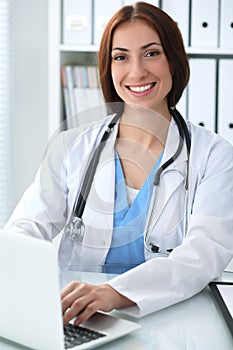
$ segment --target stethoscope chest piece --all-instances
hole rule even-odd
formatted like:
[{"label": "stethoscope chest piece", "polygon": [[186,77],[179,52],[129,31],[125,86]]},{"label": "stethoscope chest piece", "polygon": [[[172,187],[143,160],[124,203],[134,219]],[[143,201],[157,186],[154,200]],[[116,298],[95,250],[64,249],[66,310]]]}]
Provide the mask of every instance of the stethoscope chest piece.
[{"label": "stethoscope chest piece", "polygon": [[82,242],[83,240],[85,229],[85,227],[82,218],[76,217],[78,216],[73,215],[68,225],[66,225],[64,232],[65,237],[70,239],[75,242]]}]

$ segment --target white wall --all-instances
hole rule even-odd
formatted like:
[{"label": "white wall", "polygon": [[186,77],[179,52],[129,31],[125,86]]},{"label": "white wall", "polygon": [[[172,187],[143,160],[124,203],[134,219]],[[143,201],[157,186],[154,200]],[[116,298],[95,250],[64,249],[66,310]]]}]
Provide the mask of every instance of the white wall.
[{"label": "white wall", "polygon": [[14,46],[15,50],[14,61],[14,82],[15,96],[13,122],[14,126],[12,131],[13,139],[13,176],[14,204],[16,204],[24,191],[32,181],[43,154],[47,141],[47,0],[13,0],[14,24]]}]

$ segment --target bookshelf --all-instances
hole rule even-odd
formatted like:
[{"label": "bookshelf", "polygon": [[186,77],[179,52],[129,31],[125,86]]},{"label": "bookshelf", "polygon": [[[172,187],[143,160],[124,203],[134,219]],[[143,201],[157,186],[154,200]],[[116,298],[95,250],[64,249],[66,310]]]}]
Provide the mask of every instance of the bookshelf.
[{"label": "bookshelf", "polygon": [[[51,136],[56,131],[64,117],[64,109],[60,73],[62,65],[71,63],[84,64],[93,64],[97,62],[98,45],[66,45],[62,43],[62,0],[49,0],[48,5],[48,31],[49,35],[48,42],[48,116],[48,135]],[[185,48],[189,58],[214,59],[216,62],[217,75],[218,73],[218,66],[219,60],[223,58],[228,59],[233,59],[233,44],[231,48],[206,48],[200,47],[200,48],[188,46]],[[216,77],[217,80],[216,85],[216,89],[218,89],[218,77]],[[162,7],[162,1],[159,1],[160,7]],[[216,91],[216,96],[218,95],[218,91]]]}]

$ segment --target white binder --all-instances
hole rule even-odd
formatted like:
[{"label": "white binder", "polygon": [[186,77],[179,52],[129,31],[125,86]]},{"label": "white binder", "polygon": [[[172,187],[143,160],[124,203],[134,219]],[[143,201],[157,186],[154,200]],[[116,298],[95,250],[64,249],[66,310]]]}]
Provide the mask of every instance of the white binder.
[{"label": "white binder", "polygon": [[212,131],[215,131],[216,127],[215,125],[216,113],[216,64],[216,59],[197,59],[193,58],[189,60],[190,64],[190,80],[188,86],[188,119],[195,124],[203,126]]},{"label": "white binder", "polygon": [[233,59],[219,59],[219,81],[218,104],[218,133],[228,140],[233,144],[233,122],[232,101],[232,96],[233,98],[232,92],[233,70]]},{"label": "white binder", "polygon": [[208,47],[216,48],[218,45],[218,22],[219,0],[192,0],[191,5],[192,3],[191,10],[191,47],[201,47],[210,48]]},{"label": "white binder", "polygon": [[162,9],[172,17],[174,21],[176,21],[181,32],[185,46],[188,46],[189,40],[189,0],[182,0],[184,1],[176,0],[163,0],[162,3]]},{"label": "white binder", "polygon": [[92,44],[92,0],[79,1],[75,0],[63,0],[63,38],[62,42],[65,44],[88,45]]},{"label": "white binder", "polygon": [[[159,5],[159,0],[148,0],[143,2],[149,3],[153,5],[158,7]],[[137,1],[135,0],[123,0],[123,6],[127,5],[131,5],[135,3]]]},{"label": "white binder", "polygon": [[109,20],[117,10],[123,6],[123,0],[110,0],[112,1],[106,0],[95,0],[94,3],[94,44],[98,45],[100,42],[102,35],[103,32],[106,25]]},{"label": "white binder", "polygon": [[225,48],[233,48],[233,1],[231,0],[221,0],[220,17],[220,47]]}]

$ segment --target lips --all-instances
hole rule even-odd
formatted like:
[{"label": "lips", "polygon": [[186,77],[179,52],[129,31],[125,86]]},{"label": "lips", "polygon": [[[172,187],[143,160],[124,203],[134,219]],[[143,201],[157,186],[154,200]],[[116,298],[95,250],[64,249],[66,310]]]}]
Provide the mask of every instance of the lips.
[{"label": "lips", "polygon": [[138,86],[134,85],[136,86],[129,86],[128,84],[127,88],[131,91],[135,93],[142,93],[148,91],[153,87],[154,87],[156,83],[149,83],[151,84],[147,84]]}]

